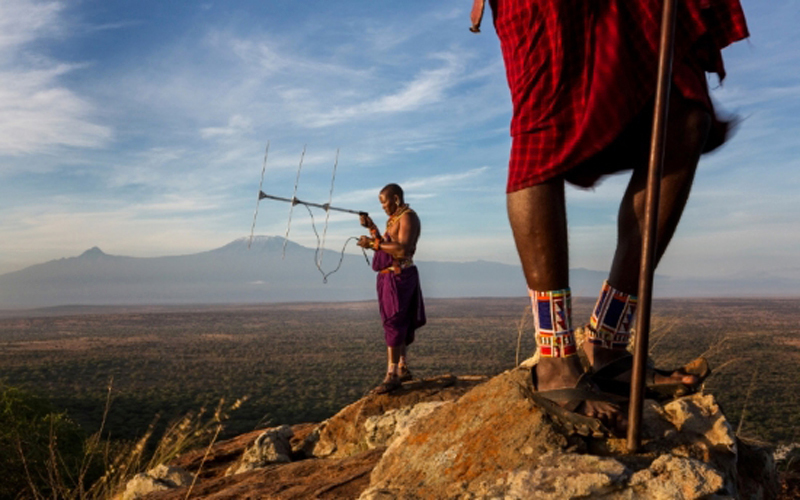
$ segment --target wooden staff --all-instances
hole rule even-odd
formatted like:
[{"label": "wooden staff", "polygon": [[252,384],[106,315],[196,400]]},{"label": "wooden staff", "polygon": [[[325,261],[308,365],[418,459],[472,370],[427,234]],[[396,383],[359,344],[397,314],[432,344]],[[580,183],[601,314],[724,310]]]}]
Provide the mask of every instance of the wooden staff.
[{"label": "wooden staff", "polygon": [[637,451],[641,445],[641,438],[640,434],[646,376],[653,280],[657,244],[658,212],[666,135],[666,130],[674,48],[674,38],[676,19],[676,0],[665,0],[663,8],[660,39],[657,82],[646,192],[646,202],[638,296],[639,303],[638,307],[634,358],[631,389],[627,441],[627,450],[632,453]]}]

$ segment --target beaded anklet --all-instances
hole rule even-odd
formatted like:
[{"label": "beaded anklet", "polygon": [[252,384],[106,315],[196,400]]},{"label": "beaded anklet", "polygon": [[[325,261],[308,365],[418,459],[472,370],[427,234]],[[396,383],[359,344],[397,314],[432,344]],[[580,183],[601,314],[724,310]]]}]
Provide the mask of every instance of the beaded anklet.
[{"label": "beaded anklet", "polygon": [[574,332],[571,319],[572,314],[571,305],[571,292],[568,288],[554,291],[539,291],[529,290],[532,306],[537,347],[541,356],[562,358],[577,354]]},{"label": "beaded anklet", "polygon": [[630,342],[631,332],[637,304],[637,297],[619,291],[610,286],[605,280],[590,320],[588,342],[606,349],[625,350]]}]

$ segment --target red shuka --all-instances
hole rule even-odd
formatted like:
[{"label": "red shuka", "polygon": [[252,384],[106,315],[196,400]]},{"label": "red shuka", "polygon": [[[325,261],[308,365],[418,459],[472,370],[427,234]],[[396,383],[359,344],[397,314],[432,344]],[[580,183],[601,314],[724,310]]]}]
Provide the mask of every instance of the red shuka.
[{"label": "red shuka", "polygon": [[[535,185],[567,172],[607,147],[651,100],[655,92],[660,24],[663,0],[490,0],[496,30],[500,39],[513,105],[511,128],[512,142],[507,191],[511,192]],[[714,72],[722,79],[725,74],[720,49],[749,35],[739,0],[686,0],[678,3],[673,85],[684,98],[700,103],[713,113],[704,72]],[[566,178],[576,184],[590,186],[600,177],[582,181]]]}]

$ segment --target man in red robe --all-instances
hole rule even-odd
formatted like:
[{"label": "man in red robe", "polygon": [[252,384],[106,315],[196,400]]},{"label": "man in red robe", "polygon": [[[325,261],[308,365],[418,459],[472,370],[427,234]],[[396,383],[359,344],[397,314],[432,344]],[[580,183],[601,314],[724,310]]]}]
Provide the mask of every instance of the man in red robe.
[{"label": "man in red robe", "polygon": [[[609,274],[589,323],[589,339],[583,346],[595,373],[608,366],[615,382],[630,383],[628,346],[636,303],[653,98],[655,93],[662,0],[489,0],[503,55],[513,105],[512,138],[507,189],[508,214],[532,302],[540,361],[533,371],[534,390],[546,398],[553,389],[553,401],[580,416],[592,418],[620,431],[627,425],[622,411],[597,393],[596,386],[583,375],[573,331],[570,303],[565,182],[590,188],[604,175],[623,170],[633,170],[619,209],[617,246]],[[725,75],[720,49],[749,35],[739,0],[686,0],[678,3],[675,50],[664,166],[659,209],[657,260],[664,254],[687,202],[700,155],[721,145],[726,137],[728,123],[717,118],[708,93],[706,72]],[[703,374],[683,370],[650,372],[649,385],[698,387]],[[472,32],[478,30],[485,0],[474,0]],[[580,401],[571,400],[561,389],[573,389]]]}]

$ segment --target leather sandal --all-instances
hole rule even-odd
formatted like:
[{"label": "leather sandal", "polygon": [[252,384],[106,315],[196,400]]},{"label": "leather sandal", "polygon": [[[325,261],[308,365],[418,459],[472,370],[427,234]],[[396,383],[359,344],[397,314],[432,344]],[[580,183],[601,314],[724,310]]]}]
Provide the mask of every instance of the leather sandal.
[{"label": "leather sandal", "polygon": [[398,389],[402,386],[400,379],[397,375],[387,375],[383,382],[370,392],[375,395],[387,394],[394,391]]},{"label": "leather sandal", "polygon": [[[660,369],[650,366],[646,367],[646,379],[645,398],[663,402],[696,393],[700,390],[704,381],[711,373],[710,365],[705,358],[700,357],[680,368],[670,369]],[[630,382],[618,380],[619,375],[631,372],[633,364],[633,355],[628,355],[611,362],[592,372],[591,379],[602,391],[621,396],[630,394]],[[691,375],[697,377],[697,382],[693,384],[686,384],[681,382],[661,383],[655,383],[655,375],[669,377],[676,373],[684,376]]]},{"label": "leather sandal", "polygon": [[602,401],[616,405],[626,403],[629,398],[601,392],[591,381],[588,374],[584,373],[578,381],[575,387],[543,391],[537,391],[538,381],[535,366],[531,368],[531,387],[520,386],[524,396],[531,400],[555,420],[570,434],[576,434],[600,438],[614,435],[614,432],[605,426],[600,419],[579,414],[575,411],[586,401]]}]

